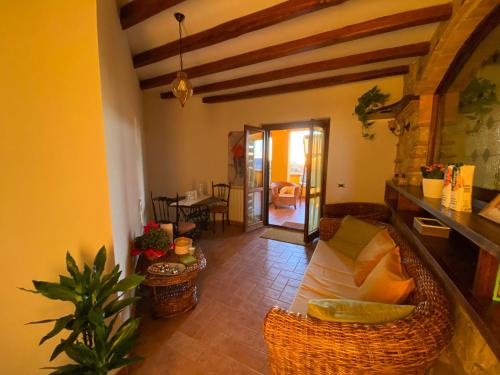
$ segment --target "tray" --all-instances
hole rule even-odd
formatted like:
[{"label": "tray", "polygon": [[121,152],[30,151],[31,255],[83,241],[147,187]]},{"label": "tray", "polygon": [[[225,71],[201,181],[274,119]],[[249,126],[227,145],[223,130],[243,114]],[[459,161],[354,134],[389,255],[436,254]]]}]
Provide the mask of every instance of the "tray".
[{"label": "tray", "polygon": [[186,268],[184,264],[178,263],[171,263],[161,262],[159,263],[155,263],[151,265],[146,269],[148,273],[153,275],[172,276],[178,275],[185,271]]}]

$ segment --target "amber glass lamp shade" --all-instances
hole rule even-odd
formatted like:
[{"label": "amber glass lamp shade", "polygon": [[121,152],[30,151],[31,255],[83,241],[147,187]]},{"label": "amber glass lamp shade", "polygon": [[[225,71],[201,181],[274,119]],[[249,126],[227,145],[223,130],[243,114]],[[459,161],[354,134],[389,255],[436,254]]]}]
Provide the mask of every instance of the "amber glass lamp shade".
[{"label": "amber glass lamp shade", "polygon": [[192,96],[193,92],[192,84],[188,79],[187,74],[181,71],[179,71],[176,78],[172,82],[171,87],[173,94],[177,97],[180,102],[183,108],[188,99]]}]

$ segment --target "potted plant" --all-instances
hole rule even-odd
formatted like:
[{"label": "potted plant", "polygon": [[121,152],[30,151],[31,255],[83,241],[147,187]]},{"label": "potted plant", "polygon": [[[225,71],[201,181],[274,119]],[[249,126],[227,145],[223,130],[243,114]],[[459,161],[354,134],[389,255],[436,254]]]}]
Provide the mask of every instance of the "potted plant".
[{"label": "potted plant", "polygon": [[151,222],[145,226],[143,235],[136,237],[134,241],[134,247],[131,252],[132,255],[137,255],[144,254],[148,260],[152,261],[165,255],[170,246],[170,240],[165,231],[160,228],[159,224]]},{"label": "potted plant", "polygon": [[382,106],[388,98],[389,94],[382,93],[378,86],[374,86],[374,87],[365,93],[357,99],[358,103],[355,107],[354,112],[357,116],[359,120],[362,124],[362,136],[366,139],[372,140],[375,136],[373,133],[369,133],[368,130],[374,123],[373,121],[369,121],[368,118],[369,113]]},{"label": "potted plant", "polygon": [[433,198],[441,198],[442,191],[443,187],[443,183],[445,167],[443,164],[435,163],[429,166],[422,166],[421,169],[423,180],[422,178],[423,193],[424,197]]},{"label": "potted plant", "polygon": [[63,352],[75,363],[54,367],[45,367],[54,370],[51,374],[94,374],[103,375],[111,371],[131,364],[142,359],[141,357],[130,357],[129,354],[137,337],[136,331],[139,324],[139,318],[129,318],[116,328],[117,322],[120,312],[127,306],[137,301],[140,297],[123,297],[126,292],[136,287],[143,281],[144,277],[135,273],[120,280],[121,272],[117,264],[110,273],[104,273],[106,258],[106,250],[103,246],[97,254],[92,265],[84,265],[83,270],[79,269],[68,251],[66,258],[66,264],[69,276],[59,275],[59,282],[50,282],[33,280],[34,290],[21,289],[31,292],[41,294],[50,299],[71,302],[74,306],[74,313],[55,319],[50,319],[33,322],[28,324],[37,324],[54,322],[54,328],[41,339],[39,345],[58,334],[64,330],[69,331],[69,335],[56,346],[51,356],[51,361]]}]

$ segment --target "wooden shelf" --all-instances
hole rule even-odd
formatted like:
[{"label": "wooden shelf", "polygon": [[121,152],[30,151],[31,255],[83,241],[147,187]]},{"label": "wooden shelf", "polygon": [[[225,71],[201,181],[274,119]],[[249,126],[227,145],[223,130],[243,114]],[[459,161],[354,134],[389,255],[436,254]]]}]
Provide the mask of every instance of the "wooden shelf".
[{"label": "wooden shelf", "polygon": [[475,244],[484,249],[496,257],[500,259],[500,225],[497,224],[474,213],[458,212],[441,206],[440,199],[424,198],[420,187],[412,186],[397,186],[392,181],[388,181],[387,185],[409,200],[423,209],[466,237]]},{"label": "wooden shelf", "polygon": [[384,106],[376,109],[368,113],[368,119],[372,120],[387,119],[392,119],[399,115],[406,106],[412,101],[419,100],[419,96],[411,95],[406,95],[399,101],[390,105]]},{"label": "wooden shelf", "polygon": [[[475,292],[476,273],[480,252],[484,250],[492,254],[498,254],[498,238],[500,227],[493,223],[472,213],[459,213],[440,207],[440,200],[423,198],[419,187],[403,187],[395,185],[391,182],[387,182],[386,193],[386,202],[389,206],[393,214],[393,223],[407,239],[411,241],[429,266],[442,281],[446,289],[455,302],[463,307],[496,356],[500,360],[500,303],[494,301],[489,297],[483,297]],[[448,239],[420,235],[413,227],[413,220],[415,216],[437,218],[452,228]]]}]

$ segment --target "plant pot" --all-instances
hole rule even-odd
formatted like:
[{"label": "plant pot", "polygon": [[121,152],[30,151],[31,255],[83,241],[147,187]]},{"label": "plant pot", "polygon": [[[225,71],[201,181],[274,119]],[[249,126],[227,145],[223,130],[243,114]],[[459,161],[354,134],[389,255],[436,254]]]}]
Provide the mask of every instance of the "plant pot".
[{"label": "plant pot", "polygon": [[148,261],[152,262],[157,260],[166,254],[166,250],[158,250],[150,249],[145,251],[144,250],[144,255]]},{"label": "plant pot", "polygon": [[443,188],[443,180],[441,179],[429,179],[423,178],[422,181],[423,193],[424,197],[429,198],[441,198],[441,196]]},{"label": "plant pot", "polygon": [[146,259],[151,262],[158,260],[161,257],[159,256],[153,255],[149,255],[145,254]]}]

